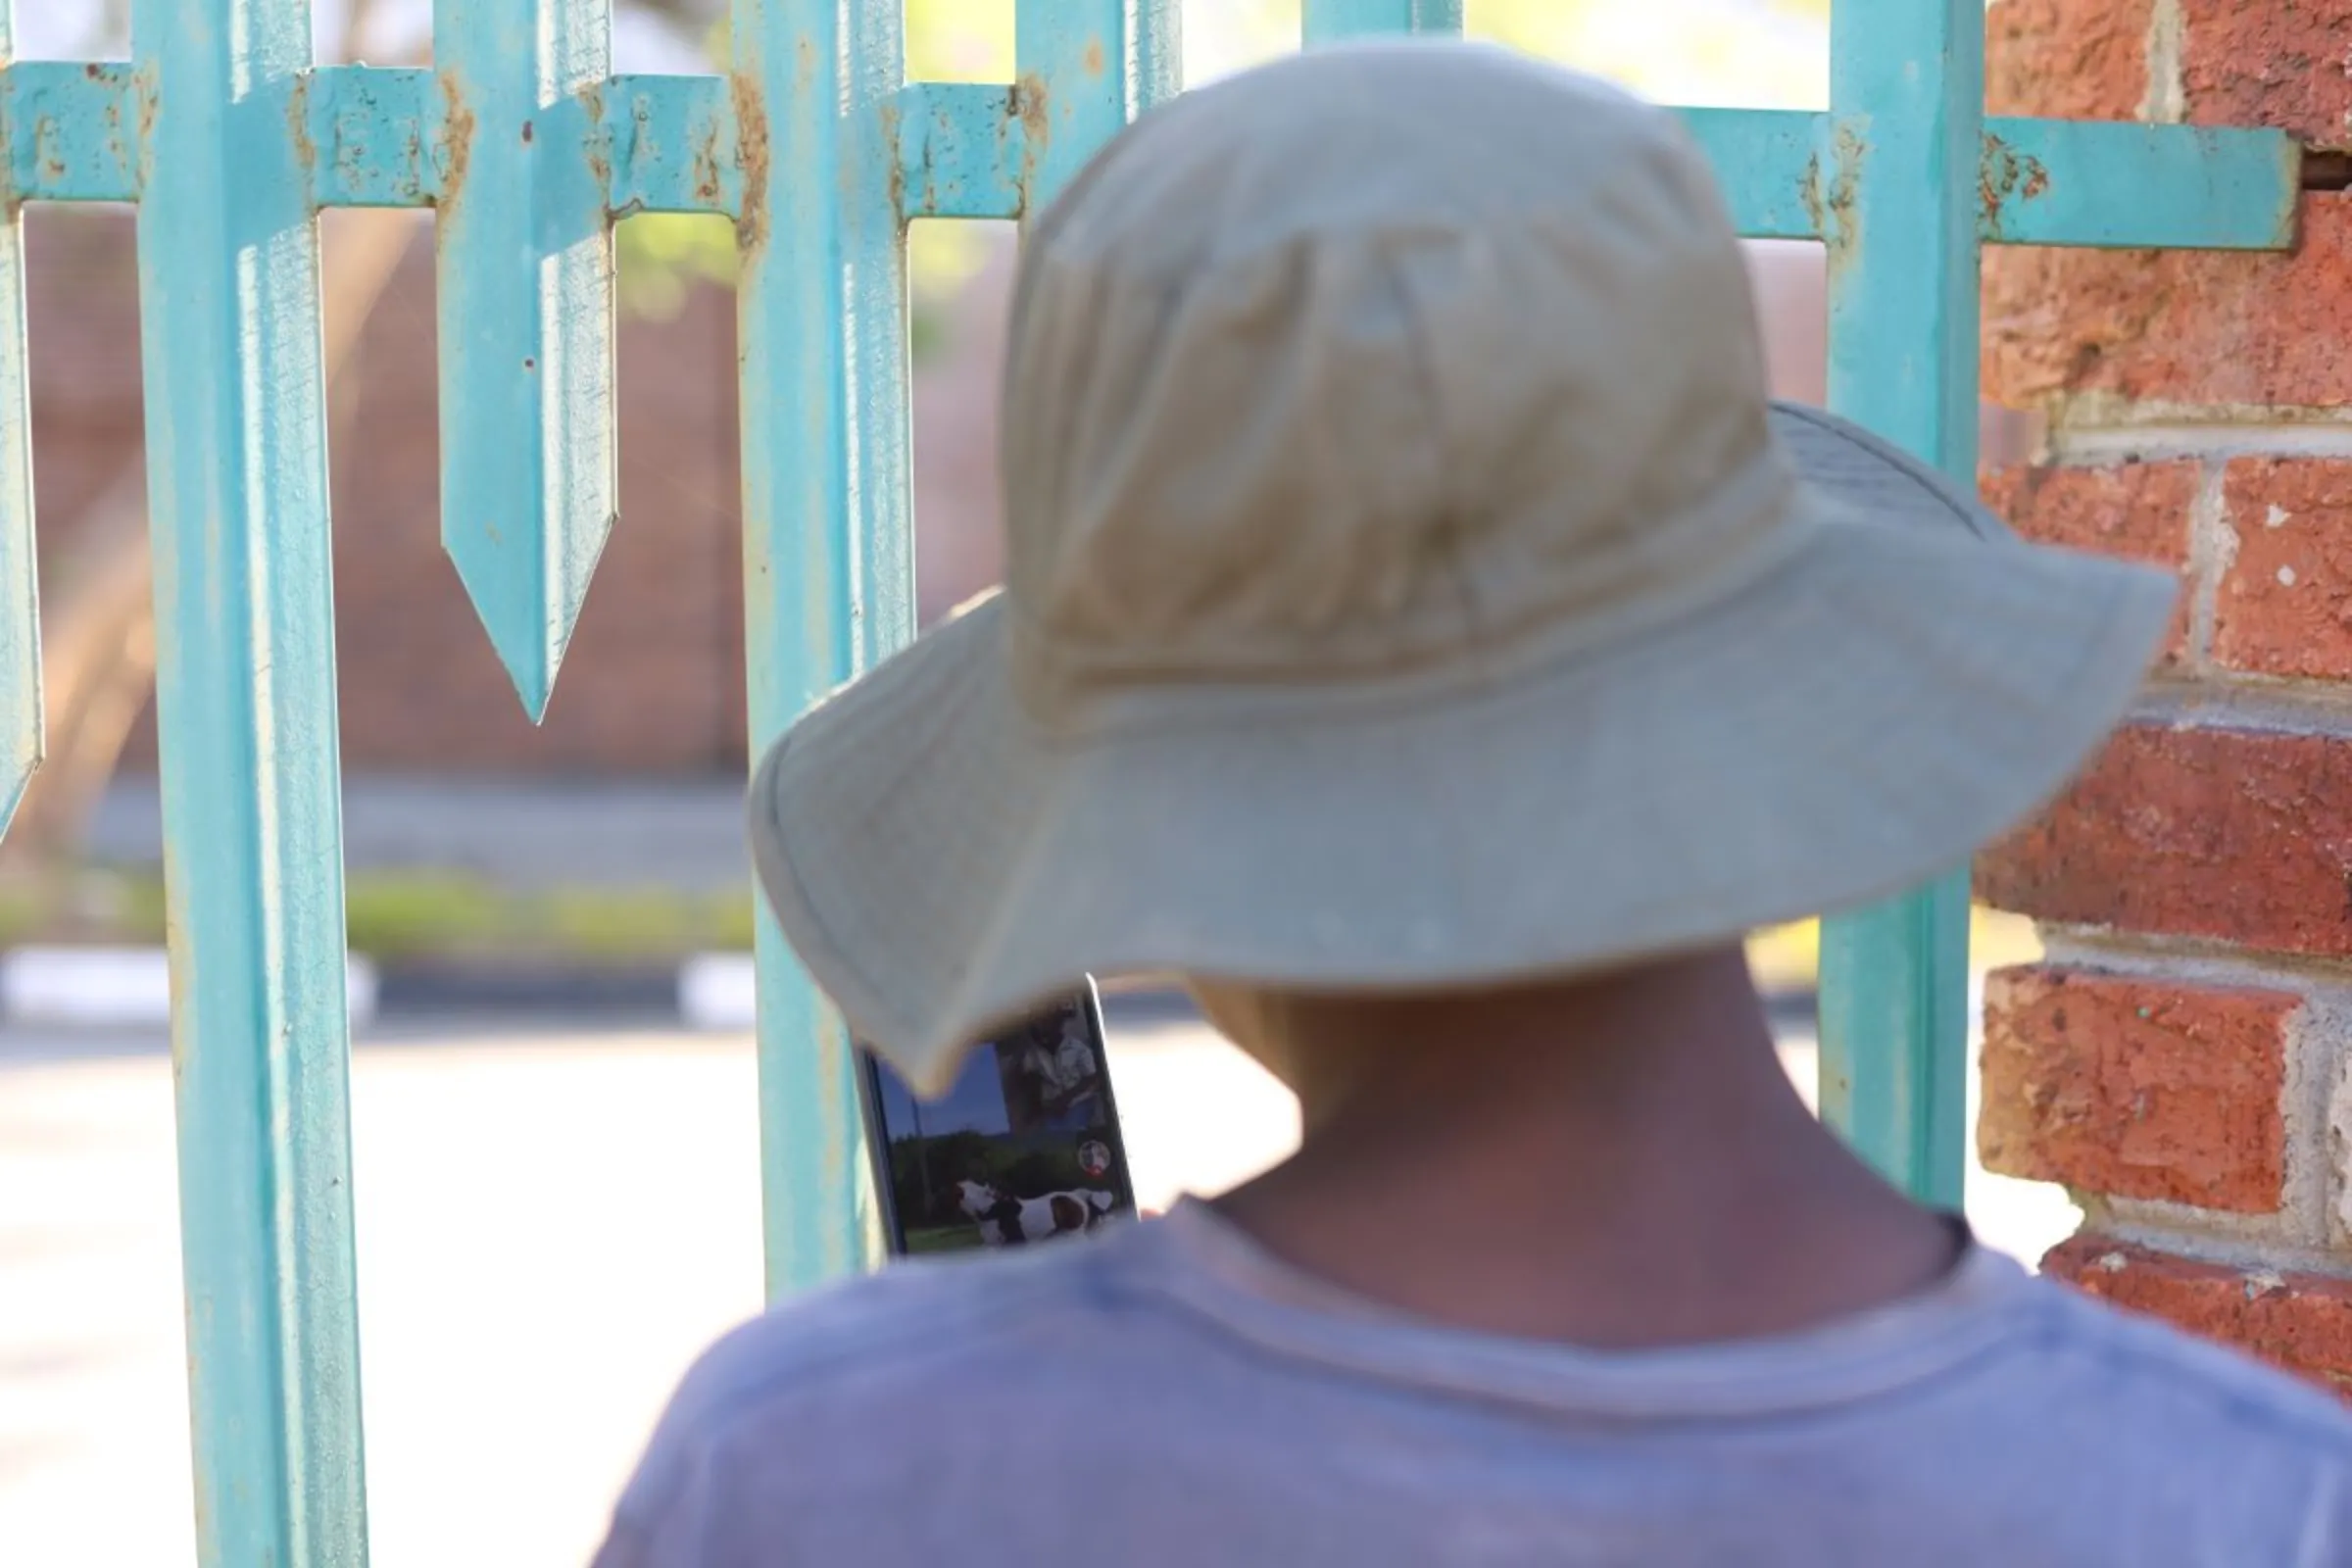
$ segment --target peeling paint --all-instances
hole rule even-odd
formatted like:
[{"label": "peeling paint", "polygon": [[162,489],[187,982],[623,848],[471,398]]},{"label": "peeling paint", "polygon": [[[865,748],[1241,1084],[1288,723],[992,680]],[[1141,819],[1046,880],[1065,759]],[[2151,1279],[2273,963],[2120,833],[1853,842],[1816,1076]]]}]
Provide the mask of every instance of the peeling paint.
[{"label": "peeling paint", "polygon": [[50,116],[35,120],[33,128],[34,166],[43,178],[54,184],[64,182],[68,166],[66,154],[62,145],[62,130],[56,120]]},{"label": "peeling paint", "polygon": [[295,79],[287,98],[288,133],[295,157],[307,181],[316,178],[317,151],[310,123],[310,99],[311,77],[306,74]]},{"label": "peeling paint", "polygon": [[[584,170],[596,184],[608,217],[616,220],[639,213],[692,213],[738,218],[740,205],[734,186],[732,81],[720,76],[621,75],[581,87],[563,106],[567,114],[541,116],[539,142],[551,148],[581,143]],[[564,178],[564,171],[550,167],[548,177]]]},{"label": "peeling paint", "polygon": [[897,102],[885,102],[879,108],[881,150],[886,171],[888,196],[891,211],[904,219],[906,212],[906,172],[902,155],[902,114]]},{"label": "peeling paint", "polygon": [[136,141],[138,157],[136,187],[142,194],[152,187],[156,139],[154,133],[158,116],[158,99],[153,64],[147,62],[136,69],[133,84],[138,113],[138,131]]},{"label": "peeling paint", "polygon": [[2004,139],[1989,132],[1984,136],[1978,182],[1981,233],[1986,240],[1998,241],[2009,236],[2016,204],[2037,200],[2047,194],[2051,186],[2049,171],[2041,159],[2020,152]]},{"label": "peeling paint", "polygon": [[463,197],[478,122],[455,71],[445,69],[436,75],[444,101],[443,166],[435,204],[445,213],[453,211]]},{"label": "peeling paint", "polygon": [[724,127],[712,122],[696,141],[690,161],[690,175],[693,192],[697,199],[714,208],[720,204],[723,186],[721,176],[722,151],[720,145]]},{"label": "peeling paint", "polygon": [[[583,153],[599,195],[599,206],[609,208],[613,187],[613,167],[611,139],[607,123],[607,109],[604,82],[598,81],[583,86],[574,95],[582,111],[587,131]],[[533,140],[533,123],[526,120],[522,129],[522,141],[527,144]]]},{"label": "peeling paint", "polygon": [[1859,264],[1867,238],[1859,219],[1859,199],[1869,148],[1865,137],[1851,122],[1840,122],[1832,132],[1832,168],[1826,180],[1816,176],[1813,203],[1827,256],[1829,297],[1835,300],[1845,277]]},{"label": "peeling paint", "polygon": [[430,206],[439,180],[435,155],[444,129],[440,92],[431,74],[418,69],[327,67],[307,74],[307,124],[316,148],[312,172],[315,202],[320,206]]},{"label": "peeling paint", "polygon": [[1021,196],[1016,216],[1026,221],[1035,205],[1034,195],[1039,166],[1050,146],[1052,136],[1050,90],[1043,77],[1032,72],[1017,78],[1008,97],[1008,126],[1017,124],[1021,138],[1019,169],[1016,183]]},{"label": "peeling paint", "polygon": [[769,123],[759,82],[740,71],[729,77],[735,119],[738,164],[742,172],[743,193],[735,227],[739,252],[748,258],[763,250],[766,238],[770,149]]},{"label": "peeling paint", "polygon": [[1015,87],[973,83],[909,83],[890,95],[897,135],[896,147],[884,151],[897,165],[897,196],[902,217],[1001,220],[1018,216],[1023,134]]}]

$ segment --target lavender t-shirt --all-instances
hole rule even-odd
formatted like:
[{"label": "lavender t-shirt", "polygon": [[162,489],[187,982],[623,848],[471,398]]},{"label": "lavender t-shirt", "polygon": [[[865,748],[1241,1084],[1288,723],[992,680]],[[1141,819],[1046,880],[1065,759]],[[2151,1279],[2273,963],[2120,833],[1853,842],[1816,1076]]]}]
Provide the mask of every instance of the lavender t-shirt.
[{"label": "lavender t-shirt", "polygon": [[2231,1354],[2116,1313],[1975,1248],[1938,1288],[1904,1302],[1791,1338],[1639,1353],[1600,1353],[1442,1330],[1356,1300],[1289,1269],[1200,1203],[1158,1220],[1014,1254],[899,1266],[808,1298],[736,1331],[686,1379],[622,1501],[596,1568],[984,1568],[1446,1564],[1803,1565],[2134,1565],[2138,1568],[2352,1564],[2352,1418],[2331,1399]]}]

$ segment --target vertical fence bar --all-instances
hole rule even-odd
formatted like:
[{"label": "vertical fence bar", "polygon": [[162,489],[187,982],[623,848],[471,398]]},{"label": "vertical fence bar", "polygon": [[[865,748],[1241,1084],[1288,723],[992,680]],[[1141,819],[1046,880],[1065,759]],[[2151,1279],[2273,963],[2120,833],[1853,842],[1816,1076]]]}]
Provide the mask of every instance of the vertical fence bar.
[{"label": "vertical fence bar", "polygon": [[[756,757],[819,696],[912,636],[913,571],[910,527],[904,229],[896,207],[894,95],[904,79],[903,32],[897,0],[734,0],[730,23],[734,91],[744,171],[739,295],[744,527],[751,737]],[[841,1021],[798,965],[762,903],[758,915],[760,1097],[766,1278],[771,1298],[872,1263],[881,1251],[858,1095],[855,1055]]]},{"label": "vertical fence bar", "polygon": [[[1834,10],[1832,90],[1837,171],[1828,174],[1831,404],[1973,486],[1976,466],[1979,282],[1978,191],[1983,123],[1984,24],[1982,0],[1839,0]],[[1877,1169],[1924,1201],[1957,1209],[1965,1165],[1969,886],[1964,871],[1874,908],[1827,922],[1822,951],[1821,1105]]]},{"label": "vertical fence bar", "polygon": [[617,490],[612,386],[615,321],[613,249],[596,161],[582,155],[596,128],[590,106],[610,74],[610,0],[437,0],[433,44],[449,138],[438,222],[439,396],[444,544],[530,716],[541,717],[613,515]]},{"label": "vertical fence bar", "polygon": [[287,131],[311,42],[307,0],[133,0],[132,20],[144,137],[138,251],[159,662],[158,694],[199,1560],[210,1568],[359,1568],[366,1556],[356,1289],[350,1200],[345,968],[318,252],[302,152]]},{"label": "vertical fence bar", "polygon": [[[20,207],[12,186],[13,150],[5,146],[6,124],[0,122],[0,829],[5,829],[42,754],[42,715],[23,243]],[[13,58],[13,0],[0,0],[0,72]]]},{"label": "vertical fence bar", "polygon": [[1463,26],[1464,0],[1304,0],[1303,42],[1307,48],[1359,36],[1387,33],[1459,34]]},{"label": "vertical fence bar", "polygon": [[1178,0],[1018,0],[1015,24],[1016,67],[1028,129],[1022,172],[1023,214],[1042,212],[1070,177],[1134,118],[1176,92],[1181,51]]}]

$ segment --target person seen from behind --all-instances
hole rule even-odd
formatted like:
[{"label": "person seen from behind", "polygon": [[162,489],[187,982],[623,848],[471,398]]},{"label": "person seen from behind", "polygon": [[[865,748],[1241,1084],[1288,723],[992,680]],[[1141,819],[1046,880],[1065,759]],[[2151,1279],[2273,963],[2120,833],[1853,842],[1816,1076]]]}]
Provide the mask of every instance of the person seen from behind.
[{"label": "person seen from behind", "polygon": [[1419,41],[1315,51],[1188,94],[1120,135],[1033,226],[1020,267],[1005,384],[1006,584],[809,713],[763,761],[752,795],[755,858],[783,931],[858,1033],[922,1091],[943,1089],[972,1043],[1098,975],[1182,974],[1211,1020],[1298,1093],[1303,1143],[1289,1162],[1218,1200],[1017,1255],[899,1266],[786,1305],[723,1340],[685,1380],[617,1509],[600,1568],[1345,1565],[2308,1565],[2352,1563],[2352,1416],[2280,1374],[2040,1281],[1882,1182],[1810,1115],[1782,1072],[1741,947],[1751,928],[1874,901],[1947,871],[2055,792],[2126,711],[2169,621],[2165,574],[2018,542],[1963,489],[1841,419],[1770,402],[1741,253],[1702,157],[1674,117],[1590,79],[1479,45]]}]

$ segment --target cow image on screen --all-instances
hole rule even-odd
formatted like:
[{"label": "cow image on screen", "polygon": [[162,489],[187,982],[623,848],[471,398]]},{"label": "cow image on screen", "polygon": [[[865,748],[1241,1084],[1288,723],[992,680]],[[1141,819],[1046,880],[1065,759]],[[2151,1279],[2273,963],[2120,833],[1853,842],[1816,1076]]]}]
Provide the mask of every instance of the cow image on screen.
[{"label": "cow image on screen", "polygon": [[1091,989],[980,1045],[943,1095],[925,1102],[887,1068],[867,1058],[867,1102],[892,1251],[902,1256],[1028,1245],[1087,1234],[1134,1210],[1134,1200],[1104,1054],[1101,1011]]}]

